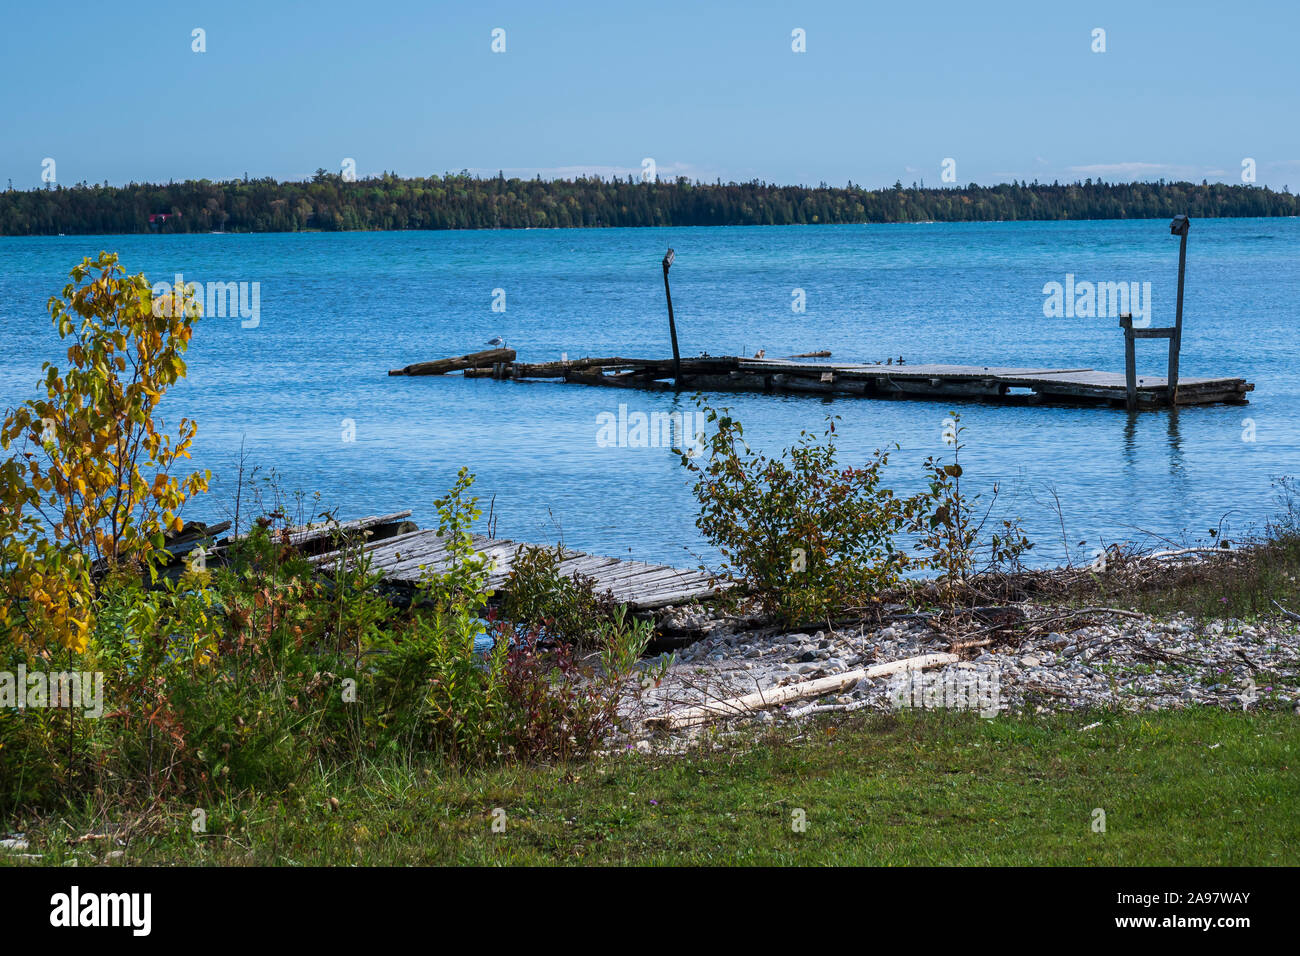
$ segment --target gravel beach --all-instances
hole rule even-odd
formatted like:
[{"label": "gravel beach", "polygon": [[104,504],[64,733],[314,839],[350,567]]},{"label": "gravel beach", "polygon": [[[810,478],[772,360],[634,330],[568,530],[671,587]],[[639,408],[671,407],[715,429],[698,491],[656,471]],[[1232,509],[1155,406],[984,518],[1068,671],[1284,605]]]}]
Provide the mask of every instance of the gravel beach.
[{"label": "gravel beach", "polygon": [[[675,623],[700,627],[705,636],[669,657],[647,660],[647,674],[663,668],[661,681],[628,698],[624,713],[640,731],[629,740],[644,747],[653,734],[645,724],[680,708],[712,703],[926,654],[956,651],[961,660],[927,670],[858,681],[834,693],[726,715],[720,722],[765,722],[802,720],[814,714],[868,709],[885,711],[908,707],[952,707],[978,710],[983,716],[1050,711],[1167,709],[1201,705],[1238,709],[1300,709],[1300,628],[1292,621],[1195,620],[1181,613],[1164,619],[1115,609],[1082,612],[1034,605],[1011,607],[1023,623],[991,634],[977,623],[915,615],[884,626],[784,633],[739,630],[726,620],[711,623],[701,608],[676,611]],[[694,737],[699,727],[673,733]]]}]

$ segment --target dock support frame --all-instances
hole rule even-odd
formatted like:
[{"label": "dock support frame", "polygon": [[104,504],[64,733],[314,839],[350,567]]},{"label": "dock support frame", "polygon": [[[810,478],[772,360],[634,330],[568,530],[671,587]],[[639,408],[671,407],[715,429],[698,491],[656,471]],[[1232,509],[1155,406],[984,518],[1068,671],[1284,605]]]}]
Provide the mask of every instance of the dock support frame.
[{"label": "dock support frame", "polygon": [[1180,358],[1187,237],[1189,222],[1187,215],[1179,215],[1171,222],[1171,233],[1180,237],[1179,265],[1175,324],[1171,327],[1134,329],[1132,313],[1127,313],[1118,317],[1125,339],[1125,366],[1126,406],[1129,411],[1136,410],[1138,402],[1135,341],[1139,338],[1164,338],[1169,340],[1167,362],[1166,393],[1169,406],[1175,409],[1178,403],[1179,364]]}]

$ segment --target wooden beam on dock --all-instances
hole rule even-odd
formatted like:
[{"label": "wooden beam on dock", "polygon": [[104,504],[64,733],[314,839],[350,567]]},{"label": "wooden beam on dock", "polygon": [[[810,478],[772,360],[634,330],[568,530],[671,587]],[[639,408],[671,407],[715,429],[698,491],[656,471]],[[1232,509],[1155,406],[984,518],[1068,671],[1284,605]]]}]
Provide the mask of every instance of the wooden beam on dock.
[{"label": "wooden beam on dock", "polygon": [[601,358],[588,357],[575,360],[538,363],[515,363],[514,368],[517,377],[542,379],[551,378],[565,378],[568,372],[589,369],[633,365],[638,364],[633,360],[615,357]]},{"label": "wooden beam on dock", "polygon": [[[358,540],[377,541],[415,530],[416,526],[407,520],[412,513],[408,510],[395,513],[368,516],[343,522],[317,522],[289,528],[276,534],[282,536],[280,543],[286,543],[308,554],[320,553],[325,550],[333,550],[339,541],[354,542]],[[232,542],[229,537],[216,542],[219,547],[226,547]],[[233,540],[247,539],[250,532],[245,531],[238,534]]]},{"label": "wooden beam on dock", "polygon": [[490,368],[499,363],[513,363],[516,356],[515,350],[507,348],[498,348],[439,360],[412,364],[399,369],[388,371],[389,376],[409,376],[440,375],[460,370]]}]

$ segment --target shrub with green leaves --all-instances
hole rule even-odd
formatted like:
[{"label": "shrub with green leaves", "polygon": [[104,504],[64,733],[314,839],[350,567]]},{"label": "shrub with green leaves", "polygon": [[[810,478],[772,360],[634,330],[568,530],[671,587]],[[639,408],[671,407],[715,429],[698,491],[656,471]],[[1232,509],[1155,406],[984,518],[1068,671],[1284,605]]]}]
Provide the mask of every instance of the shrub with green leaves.
[{"label": "shrub with green leaves", "polygon": [[896,583],[909,561],[906,552],[894,543],[905,522],[905,503],[881,482],[888,455],[881,450],[859,468],[839,465],[833,416],[821,437],[802,431],[799,441],[774,458],[753,451],[745,441],[741,423],[726,410],[700,405],[714,430],[701,456],[681,455],[682,464],[695,476],[694,493],[700,505],[697,527],[722,555],[720,574],[738,581],[759,601],[764,612],[789,625],[826,619],[847,607],[861,604]]},{"label": "shrub with green leaves", "polygon": [[603,622],[609,618],[613,608],[612,598],[597,595],[594,579],[587,576],[563,574],[558,568],[566,556],[562,547],[521,546],[515,553],[499,609],[501,618],[524,629],[538,629],[547,637],[584,646],[589,645]]},{"label": "shrub with green leaves", "polygon": [[[345,535],[331,513],[320,514],[333,546],[334,560],[320,561],[296,547],[307,495],[284,496],[272,472],[264,497],[254,485],[257,518],[245,533],[239,518],[245,476],[239,472],[232,539],[197,563],[174,561],[166,535],[183,529],[180,505],[207,486],[207,473],[173,476],[196,431],[189,421],[169,440],[153,415],[167,387],[181,380],[195,312],[179,294],[169,306],[153,298],[144,276],[123,278],[113,255],[77,266],[74,281],[50,306],[61,336],[73,336],[68,372],[46,369],[44,398],[5,416],[0,444],[18,443],[0,472],[0,671],[38,670],[101,677],[103,713],[95,716],[45,702],[0,705],[0,808],[5,811],[89,799],[151,801],[183,796],[210,805],[252,790],[287,796],[310,770],[364,766],[377,750],[433,749],[458,763],[584,757],[605,738],[649,633],[644,624],[600,615],[590,581],[561,578],[548,551],[524,557],[516,606],[524,631],[489,621],[489,559],[475,551],[470,529],[479,514],[468,470],[437,504],[449,561],[429,571],[411,608],[390,605],[358,539]],[[592,640],[602,653],[583,660],[556,634]]]},{"label": "shrub with green leaves", "polygon": [[[388,747],[430,748],[458,763],[483,763],[501,759],[568,759],[588,755],[616,719],[619,696],[650,636],[644,626],[628,626],[620,616],[605,626],[595,617],[581,618],[587,605],[567,597],[565,626],[575,633],[597,633],[604,649],[601,672],[579,663],[569,642],[554,640],[556,633],[526,626],[517,631],[509,623],[488,621],[490,567],[487,557],[474,549],[470,528],[481,512],[470,493],[474,478],[463,468],[450,493],[436,503],[447,556],[439,567],[427,570],[407,629],[386,631],[372,644],[378,729]],[[560,586],[545,551],[535,552],[522,578],[535,586],[518,600],[522,611],[540,616],[554,606],[555,593],[584,596],[590,592]]]}]

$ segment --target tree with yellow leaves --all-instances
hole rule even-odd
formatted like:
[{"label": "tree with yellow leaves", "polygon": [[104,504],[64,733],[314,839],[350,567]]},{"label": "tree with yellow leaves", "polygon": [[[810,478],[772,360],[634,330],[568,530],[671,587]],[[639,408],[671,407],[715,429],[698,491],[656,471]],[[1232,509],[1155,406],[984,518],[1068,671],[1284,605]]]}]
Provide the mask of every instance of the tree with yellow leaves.
[{"label": "tree with yellow leaves", "polygon": [[0,634],[34,648],[84,649],[91,622],[95,582],[119,573],[152,573],[164,554],[166,532],[182,528],[179,511],[188,497],[207,489],[209,473],[196,472],[179,479],[171,474],[177,462],[189,455],[197,424],[182,418],[176,437],[163,434],[163,422],[153,414],[167,389],[186,373],[183,357],[201,308],[184,287],[156,299],[144,274],[127,277],[115,254],[103,252],[93,261],[88,257],[70,271],[73,282],[49,302],[49,312],[61,338],[70,340],[66,373],[49,363],[43,364],[45,396],[8,412],[0,429],[0,448],[13,451],[0,467]]}]

